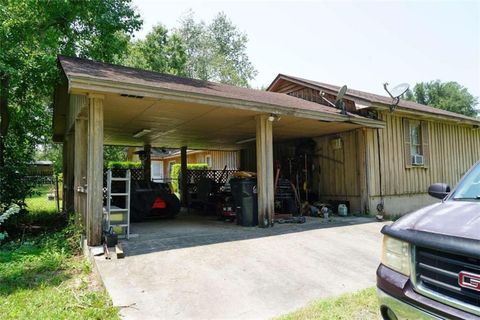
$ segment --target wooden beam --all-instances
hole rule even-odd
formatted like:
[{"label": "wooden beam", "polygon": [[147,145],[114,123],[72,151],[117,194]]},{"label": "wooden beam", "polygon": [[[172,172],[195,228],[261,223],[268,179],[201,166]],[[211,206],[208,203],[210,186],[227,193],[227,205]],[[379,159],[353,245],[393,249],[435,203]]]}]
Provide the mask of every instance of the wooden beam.
[{"label": "wooden beam", "polygon": [[103,109],[103,96],[99,95],[88,95],[88,139],[87,172],[87,183],[88,187],[87,194],[87,245],[92,246],[101,244],[103,205],[103,140],[104,132]]},{"label": "wooden beam", "polygon": [[361,128],[356,130],[357,136],[357,143],[358,165],[358,169],[360,198],[360,208],[361,212],[365,214],[370,211],[368,197],[368,181],[367,172],[368,168],[367,163],[367,148],[366,129]]},{"label": "wooden beam", "polygon": [[181,180],[180,182],[181,190],[181,200],[182,206],[186,207],[188,204],[188,189],[187,182],[188,184],[187,177],[187,146],[182,146],[181,149],[181,172],[180,176]]},{"label": "wooden beam", "polygon": [[273,172],[273,148],[272,125],[268,115],[258,115],[256,118],[256,147],[257,169],[257,184],[258,212],[259,226],[264,227],[273,226],[274,216],[274,201]]},{"label": "wooden beam", "polygon": [[87,138],[88,132],[88,120],[81,118],[83,119],[76,119],[75,124],[75,146],[74,169],[74,209],[76,214],[80,215],[80,221],[84,227],[86,224],[86,206],[85,187],[87,183],[87,158],[88,142]]},{"label": "wooden beam", "polygon": [[151,181],[151,145],[145,145],[144,148],[145,155],[144,166],[144,179],[148,181]]},{"label": "wooden beam", "polygon": [[70,131],[65,135],[65,139],[63,143],[63,186],[62,211],[68,214],[72,212],[74,208],[73,185],[73,161],[74,139],[73,135]]}]

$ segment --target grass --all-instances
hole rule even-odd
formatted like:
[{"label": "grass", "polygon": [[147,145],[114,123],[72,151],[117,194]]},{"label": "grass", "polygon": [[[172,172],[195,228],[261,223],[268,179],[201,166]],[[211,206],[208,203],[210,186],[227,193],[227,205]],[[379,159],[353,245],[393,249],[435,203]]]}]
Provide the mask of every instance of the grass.
[{"label": "grass", "polygon": [[112,306],[110,299],[91,271],[91,265],[84,257],[79,254],[79,236],[78,229],[72,225],[58,225],[57,220],[64,218],[49,207],[35,206],[37,199],[28,199],[30,212],[28,216],[29,221],[40,225],[52,221],[56,228],[48,227],[42,228],[41,234],[25,234],[20,238],[14,239],[0,246],[0,318],[5,319],[118,319],[118,309]]},{"label": "grass", "polygon": [[316,319],[323,320],[337,319],[338,320],[343,319],[347,320],[381,319],[377,297],[375,288],[370,288],[354,293],[345,294],[337,297],[319,300],[312,303],[303,308],[279,318],[276,320]]},{"label": "grass", "polygon": [[53,188],[47,185],[37,186],[33,191],[32,196],[26,199],[27,208],[30,210],[32,215],[42,215],[47,213],[54,214],[58,212],[57,208],[57,204],[56,200],[48,200],[47,195],[49,193],[54,193]]}]

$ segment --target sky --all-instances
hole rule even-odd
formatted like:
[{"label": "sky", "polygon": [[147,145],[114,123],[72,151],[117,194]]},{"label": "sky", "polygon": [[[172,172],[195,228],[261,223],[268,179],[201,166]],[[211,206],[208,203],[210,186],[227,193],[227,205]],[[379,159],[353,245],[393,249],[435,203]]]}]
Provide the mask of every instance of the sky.
[{"label": "sky", "polygon": [[170,28],[178,27],[180,18],[190,9],[195,13],[195,18],[208,23],[218,12],[223,11],[240,30],[248,35],[248,55],[259,74],[251,83],[253,88],[267,87],[279,73],[296,76],[336,85],[346,85],[350,88],[385,95],[382,84],[388,82],[391,86],[406,82],[412,86],[418,82],[436,80],[457,82],[466,87],[473,95],[480,97],[480,1],[183,1],[133,0],[144,21],[143,29],[135,35],[142,39],[156,23],[160,23]]}]

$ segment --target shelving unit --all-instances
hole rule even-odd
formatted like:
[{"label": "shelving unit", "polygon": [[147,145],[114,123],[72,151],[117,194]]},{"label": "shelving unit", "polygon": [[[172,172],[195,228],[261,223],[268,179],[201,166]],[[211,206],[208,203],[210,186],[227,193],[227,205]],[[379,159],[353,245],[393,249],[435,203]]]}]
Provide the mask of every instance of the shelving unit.
[{"label": "shelving unit", "polygon": [[[108,169],[107,174],[107,195],[105,211],[106,217],[105,216],[106,224],[106,230],[110,230],[110,228],[121,227],[124,229],[124,234],[127,239],[129,239],[130,233],[130,208],[131,174],[130,169],[126,171],[126,177],[112,177],[112,171]],[[125,182],[125,192],[113,193],[112,190],[112,182],[117,181]],[[114,197],[125,197],[125,208],[121,208],[117,206],[112,205],[112,201]]]}]

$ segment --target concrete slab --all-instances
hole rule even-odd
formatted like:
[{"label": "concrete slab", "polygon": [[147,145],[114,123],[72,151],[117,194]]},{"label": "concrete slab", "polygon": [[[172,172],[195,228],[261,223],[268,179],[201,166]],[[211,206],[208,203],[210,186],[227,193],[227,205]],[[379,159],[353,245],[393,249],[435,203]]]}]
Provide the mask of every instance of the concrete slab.
[{"label": "concrete slab", "polygon": [[286,224],[267,229],[237,227],[232,223],[188,216],[172,220],[147,222],[133,225],[131,230],[139,236],[122,243],[127,258],[119,260],[106,260],[102,257],[95,257],[95,263],[115,306],[122,306],[121,314],[127,319],[268,319],[300,308],[312,300],[357,290],[375,285],[375,271],[378,264],[381,244],[380,228],[384,225],[369,218],[354,217],[340,218],[327,222],[320,218],[308,218],[307,223],[298,225]]}]

